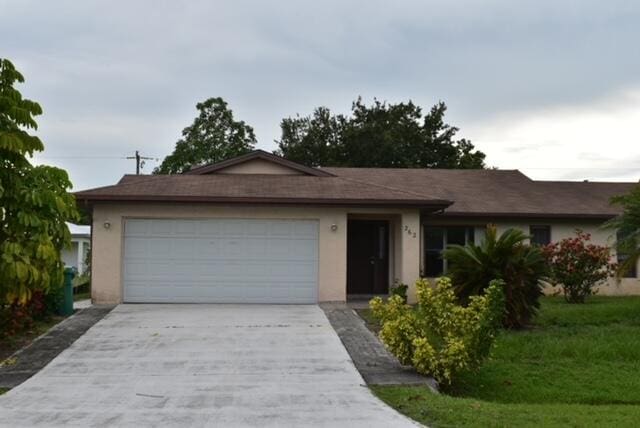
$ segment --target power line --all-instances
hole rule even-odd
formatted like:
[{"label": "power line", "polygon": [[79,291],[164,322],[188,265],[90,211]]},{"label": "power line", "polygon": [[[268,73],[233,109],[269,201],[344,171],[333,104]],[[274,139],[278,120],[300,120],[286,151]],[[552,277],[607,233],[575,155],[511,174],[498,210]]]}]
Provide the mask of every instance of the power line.
[{"label": "power line", "polygon": [[136,161],[136,175],[140,175],[140,169],[145,166],[143,165],[145,164],[144,160],[152,160],[155,158],[149,157],[144,157],[140,155],[138,150],[135,151],[135,156],[130,157],[126,157],[126,159],[135,159]]},{"label": "power line", "polygon": [[77,156],[37,156],[37,155],[32,158],[37,159],[78,159],[82,160],[91,159],[121,159],[123,160],[127,158],[123,156],[120,157],[110,156],[81,156],[83,155]]}]

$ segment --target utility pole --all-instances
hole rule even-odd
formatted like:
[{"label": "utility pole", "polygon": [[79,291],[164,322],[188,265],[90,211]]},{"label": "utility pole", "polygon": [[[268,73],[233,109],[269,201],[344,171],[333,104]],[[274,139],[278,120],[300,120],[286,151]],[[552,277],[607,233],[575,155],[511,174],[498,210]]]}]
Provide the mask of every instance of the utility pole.
[{"label": "utility pole", "polygon": [[140,175],[140,170],[143,165],[144,167],[144,160],[151,160],[154,158],[148,157],[141,157],[138,150],[135,151],[135,156],[127,157],[125,158],[128,159],[135,159],[136,161],[136,175]]}]

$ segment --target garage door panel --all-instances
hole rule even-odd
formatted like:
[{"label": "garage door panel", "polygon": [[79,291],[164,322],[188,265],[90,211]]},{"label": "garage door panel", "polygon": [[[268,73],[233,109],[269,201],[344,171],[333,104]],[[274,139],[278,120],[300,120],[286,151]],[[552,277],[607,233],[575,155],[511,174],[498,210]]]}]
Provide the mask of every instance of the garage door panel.
[{"label": "garage door panel", "polygon": [[131,219],[125,223],[124,288],[125,302],[172,302],[189,303],[193,302],[248,303],[313,303],[317,301],[318,228],[317,221],[227,219],[171,220],[157,220]]},{"label": "garage door panel", "polygon": [[297,238],[301,238],[316,239],[318,232],[318,227],[317,223],[313,222],[299,222],[294,224],[294,233]]},{"label": "garage door panel", "polygon": [[127,220],[126,225],[126,230],[127,236],[147,236],[147,229],[149,225],[149,222],[145,220]]},{"label": "garage door panel", "polygon": [[147,233],[152,235],[161,237],[172,236],[174,232],[175,221],[157,220],[151,220],[150,225],[147,229]]}]

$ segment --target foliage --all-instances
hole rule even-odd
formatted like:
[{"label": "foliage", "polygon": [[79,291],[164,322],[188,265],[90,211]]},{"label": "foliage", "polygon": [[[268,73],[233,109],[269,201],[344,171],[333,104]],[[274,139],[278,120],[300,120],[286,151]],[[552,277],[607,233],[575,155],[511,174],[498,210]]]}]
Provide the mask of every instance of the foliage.
[{"label": "foliage", "polygon": [[22,98],[21,94],[13,87],[16,82],[23,82],[24,78],[7,59],[0,59],[0,208],[0,306],[6,303],[14,305],[16,298],[20,304],[26,304],[33,291],[40,290],[45,292],[63,281],[63,264],[60,258],[60,251],[70,244],[70,235],[65,222],[77,220],[78,214],[73,196],[67,192],[71,185],[65,170],[47,166],[32,166],[26,157],[43,150],[43,143],[35,136],[30,135],[26,130],[38,128],[33,117],[43,112],[37,103]]},{"label": "foliage", "polygon": [[392,104],[375,100],[371,106],[365,105],[359,97],[352,105],[351,116],[333,115],[326,107],[319,107],[309,116],[283,119],[281,123],[282,136],[278,143],[279,148],[276,153],[288,159],[311,166],[386,167],[463,168],[470,169],[484,168],[484,154],[476,150],[469,140],[455,138],[458,129],[443,122],[447,106],[442,102],[435,105],[423,116],[422,109],[411,102]]},{"label": "foliage", "polygon": [[610,251],[608,247],[596,245],[588,242],[592,239],[589,234],[576,229],[576,236],[559,241],[543,247],[543,253],[549,266],[549,280],[562,287],[565,299],[568,303],[584,303],[586,297],[595,294],[594,287],[612,275],[615,270],[615,264],[610,262]]},{"label": "foliage", "polygon": [[621,276],[633,269],[640,257],[640,185],[635,185],[628,194],[617,196],[611,199],[613,203],[621,206],[623,210],[622,214],[608,222],[606,226],[617,230],[619,238],[616,243],[615,247],[617,252],[626,256],[626,260],[618,266],[618,276]]},{"label": "foliage", "polygon": [[507,328],[521,328],[529,324],[539,306],[539,298],[543,295],[541,280],[546,277],[547,266],[540,247],[526,245],[528,236],[518,229],[508,229],[498,237],[495,226],[489,226],[485,238],[479,245],[469,244],[465,246],[452,245],[442,253],[448,263],[448,273],[456,287],[455,292],[464,303],[472,296],[480,294],[491,280],[500,279],[504,281],[506,304],[506,309],[502,324]]},{"label": "foliage", "polygon": [[43,320],[50,312],[48,309],[46,301],[47,297],[43,292],[38,290],[32,293],[30,297],[26,302],[22,303],[17,299],[13,300],[10,304],[6,305],[0,306],[0,341],[4,340],[29,329],[33,326],[36,321]]},{"label": "foliage", "polygon": [[522,403],[506,404],[469,398],[452,397],[445,394],[435,394],[426,386],[412,386],[394,385],[392,386],[373,386],[372,391],[385,403],[411,418],[429,427],[469,428],[488,427],[529,427],[548,428],[571,427],[590,428],[613,427],[636,427],[640,416],[640,406],[608,402],[596,405],[588,404],[569,404],[559,401],[540,404]]},{"label": "foliage", "polygon": [[611,297],[607,296],[594,296],[582,305],[567,305],[562,297],[542,297],[539,315],[535,318],[535,328],[519,331],[503,331],[498,335],[489,360],[476,372],[462,374],[455,383],[438,395],[430,394],[427,388],[391,387],[376,387],[373,391],[402,412],[429,426],[594,426],[636,426],[640,416],[640,376],[637,376],[640,358],[640,296]]},{"label": "foliage", "polygon": [[379,296],[371,300],[370,305],[374,316],[381,321],[382,327],[379,334],[381,339],[392,353],[404,364],[412,364],[418,372],[432,375],[438,382],[450,384],[460,373],[478,368],[487,357],[495,337],[504,308],[502,291],[503,285],[500,281],[492,281],[483,296],[472,296],[467,307],[458,305],[449,278],[440,278],[433,289],[425,279],[418,280],[416,284],[418,303],[418,307],[414,309],[404,303],[399,296],[392,296],[385,304]]},{"label": "foliage", "polygon": [[256,141],[253,128],[242,121],[235,121],[232,110],[228,109],[228,104],[220,97],[208,99],[196,105],[199,112],[193,123],[182,131],[182,138],[177,142],[173,153],[165,158],[160,166],[154,170],[154,174],[168,174],[185,172],[196,166],[204,164],[215,163],[244,154],[252,150]]},{"label": "foliage", "polygon": [[397,279],[392,286],[390,288],[390,295],[392,296],[396,295],[402,298],[404,303],[408,302],[407,301],[407,297],[408,285],[400,282]]}]

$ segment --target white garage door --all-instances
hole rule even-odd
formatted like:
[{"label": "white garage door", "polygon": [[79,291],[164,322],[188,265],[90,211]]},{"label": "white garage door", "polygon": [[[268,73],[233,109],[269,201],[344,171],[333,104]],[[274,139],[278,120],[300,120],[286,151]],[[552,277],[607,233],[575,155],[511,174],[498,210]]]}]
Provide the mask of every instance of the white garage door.
[{"label": "white garage door", "polygon": [[228,303],[317,303],[318,249],[318,225],[316,221],[232,219],[200,219],[196,220],[174,219],[167,220],[151,219],[130,219],[125,222],[124,275],[124,302]]}]

